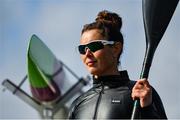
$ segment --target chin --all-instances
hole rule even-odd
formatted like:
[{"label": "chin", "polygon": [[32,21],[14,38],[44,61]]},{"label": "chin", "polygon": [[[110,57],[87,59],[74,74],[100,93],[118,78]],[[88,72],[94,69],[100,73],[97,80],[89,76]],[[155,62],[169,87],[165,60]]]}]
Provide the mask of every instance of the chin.
[{"label": "chin", "polygon": [[100,71],[98,69],[90,68],[87,70],[93,75],[100,75]]}]

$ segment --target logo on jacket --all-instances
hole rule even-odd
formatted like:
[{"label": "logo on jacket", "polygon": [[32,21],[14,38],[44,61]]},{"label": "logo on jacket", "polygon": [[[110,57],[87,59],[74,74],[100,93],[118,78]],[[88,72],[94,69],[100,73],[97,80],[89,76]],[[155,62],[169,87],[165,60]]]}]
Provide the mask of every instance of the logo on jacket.
[{"label": "logo on jacket", "polygon": [[116,104],[120,104],[121,102],[121,100],[119,99],[113,99],[112,98],[111,103]]}]

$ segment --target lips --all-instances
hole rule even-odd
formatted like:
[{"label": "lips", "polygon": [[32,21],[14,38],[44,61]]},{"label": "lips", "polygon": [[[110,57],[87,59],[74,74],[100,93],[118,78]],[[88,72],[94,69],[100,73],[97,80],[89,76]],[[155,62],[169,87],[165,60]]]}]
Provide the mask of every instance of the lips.
[{"label": "lips", "polygon": [[92,61],[88,61],[86,64],[89,66],[93,66],[97,61],[98,60],[90,60]]}]

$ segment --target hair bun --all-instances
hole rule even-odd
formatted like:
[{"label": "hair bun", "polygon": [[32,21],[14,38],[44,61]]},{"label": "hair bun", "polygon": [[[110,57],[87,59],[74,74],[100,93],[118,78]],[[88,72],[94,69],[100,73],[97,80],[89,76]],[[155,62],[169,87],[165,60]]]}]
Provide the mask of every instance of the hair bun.
[{"label": "hair bun", "polygon": [[96,22],[104,22],[110,24],[112,24],[112,28],[113,27],[118,30],[120,30],[122,26],[122,21],[121,17],[117,14],[112,12],[106,11],[108,10],[104,10],[100,12],[99,12],[96,19],[95,18]]}]

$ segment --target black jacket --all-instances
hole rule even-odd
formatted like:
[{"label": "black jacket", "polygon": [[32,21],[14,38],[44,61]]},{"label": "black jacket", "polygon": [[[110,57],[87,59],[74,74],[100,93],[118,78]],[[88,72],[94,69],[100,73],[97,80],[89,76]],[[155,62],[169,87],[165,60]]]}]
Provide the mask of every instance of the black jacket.
[{"label": "black jacket", "polygon": [[[133,101],[131,95],[131,91],[135,83],[135,81],[131,81],[128,76],[127,71],[121,71],[119,75],[102,76],[97,79],[93,78],[93,87],[84,94],[79,97],[74,101],[72,105],[73,107],[71,110],[69,117],[71,119],[122,119],[126,118],[127,119],[131,117],[131,114],[133,106]],[[150,106],[143,108],[139,108],[139,118],[145,119],[146,118],[160,118],[167,119],[164,109],[163,105],[159,96],[156,91],[153,89],[152,95],[153,97],[153,102]]]}]

